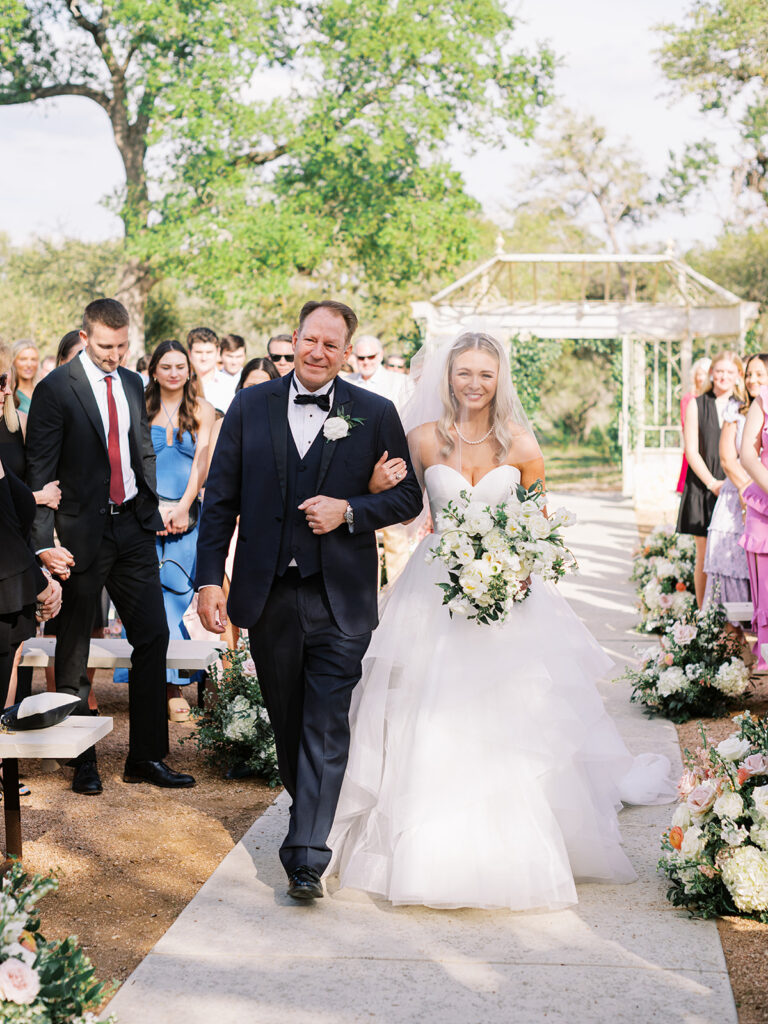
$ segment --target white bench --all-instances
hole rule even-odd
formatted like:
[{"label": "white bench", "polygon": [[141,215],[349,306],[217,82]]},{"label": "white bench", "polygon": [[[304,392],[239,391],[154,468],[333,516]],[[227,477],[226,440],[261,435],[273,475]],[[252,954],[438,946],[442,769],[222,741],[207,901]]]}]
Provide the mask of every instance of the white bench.
[{"label": "white bench", "polygon": [[[45,729],[0,733],[0,757],[3,763],[4,806],[6,857],[22,857],[21,819],[18,777],[18,758],[50,758],[66,760],[76,757],[112,731],[113,718],[102,716],[96,717],[72,715],[61,724]],[[7,860],[4,868],[10,866]]]},{"label": "white bench", "polygon": [[753,606],[752,602],[724,602],[724,606],[727,616],[729,622],[747,622],[751,623],[753,615]]},{"label": "white bench", "polygon": [[[226,648],[226,643],[203,640],[171,639],[169,643],[166,664],[169,669],[206,670],[215,663]],[[91,639],[87,664],[89,668],[112,669],[131,666],[132,647],[125,638]],[[21,665],[36,668],[43,668],[54,664],[56,637],[35,637],[24,643]]]}]

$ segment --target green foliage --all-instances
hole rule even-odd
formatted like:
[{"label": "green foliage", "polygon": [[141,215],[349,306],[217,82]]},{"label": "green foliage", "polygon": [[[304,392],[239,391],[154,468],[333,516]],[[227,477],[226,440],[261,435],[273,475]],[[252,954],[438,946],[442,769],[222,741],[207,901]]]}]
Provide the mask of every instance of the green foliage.
[{"label": "green foliage", "polygon": [[765,314],[768,309],[768,229],[752,227],[744,230],[728,229],[721,234],[713,246],[688,253],[686,257],[693,267],[729,289],[742,298],[759,303],[761,308],[761,317],[751,343],[747,339],[746,352],[760,350],[766,345],[766,331]]},{"label": "green foliage", "polygon": [[510,362],[513,380],[524,410],[534,425],[541,405],[543,387],[550,369],[560,354],[560,342],[553,340],[519,335],[515,335],[510,342]]},{"label": "green foliage", "polygon": [[691,536],[677,533],[670,527],[661,526],[655,528],[646,539],[646,543],[634,553],[631,579],[636,585],[640,615],[638,631],[648,633],[663,633],[667,627],[683,617],[695,603],[694,586],[695,542]]},{"label": "green foliage", "polygon": [[193,716],[197,721],[198,727],[192,739],[212,766],[227,769],[239,764],[244,764],[273,787],[280,784],[273,734],[248,648],[245,644],[236,650],[229,649],[223,657],[224,667],[221,672],[215,667],[210,671],[214,689],[205,693],[205,709],[193,709]]},{"label": "green foliage", "polygon": [[[768,202],[768,18],[765,0],[693,0],[680,25],[669,23],[658,26],[664,40],[658,55],[661,69],[679,94],[695,94],[702,112],[715,112],[737,125],[746,156],[735,172],[735,179]],[[715,154],[710,142],[697,143],[698,150],[678,181],[684,193],[695,178],[709,175],[715,164]]]}]

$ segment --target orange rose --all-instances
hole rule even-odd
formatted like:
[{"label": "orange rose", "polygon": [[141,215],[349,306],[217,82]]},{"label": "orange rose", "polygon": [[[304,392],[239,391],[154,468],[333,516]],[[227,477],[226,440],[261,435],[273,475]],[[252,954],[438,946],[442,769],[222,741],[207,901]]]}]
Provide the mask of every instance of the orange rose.
[{"label": "orange rose", "polygon": [[684,834],[682,828],[677,825],[670,830],[669,836],[669,840],[672,847],[677,850],[680,850],[683,842]]},{"label": "orange rose", "polygon": [[676,591],[681,592],[685,591],[686,590],[686,586],[683,582],[679,581],[678,581],[675,587]]}]

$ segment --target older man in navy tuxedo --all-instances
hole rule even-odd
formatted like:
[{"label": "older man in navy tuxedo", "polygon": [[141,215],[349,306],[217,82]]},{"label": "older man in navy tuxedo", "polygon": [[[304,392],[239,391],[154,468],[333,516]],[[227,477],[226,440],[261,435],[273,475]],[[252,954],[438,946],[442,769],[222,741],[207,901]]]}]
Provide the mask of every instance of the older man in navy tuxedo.
[{"label": "older man in navy tuxedo", "polygon": [[[279,855],[289,877],[288,894],[299,900],[323,896],[321,876],[331,857],[327,843],[348,756],[350,702],[377,617],[377,558],[375,530],[415,517],[422,509],[421,490],[410,465],[406,439],[396,409],[389,400],[351,385],[337,375],[349,355],[357,318],[349,306],[330,300],[306,302],[293,336],[294,372],[238,393],[225,418],[209,474],[199,534],[197,562],[198,610],[205,628],[222,633],[229,614],[236,625],[247,628],[260,683],[275,734],[281,778],[292,799],[289,829]],[[375,495],[367,492],[374,466],[385,451],[406,461],[407,470],[394,488]],[[228,603],[221,588],[227,551],[238,514],[240,526]]]}]

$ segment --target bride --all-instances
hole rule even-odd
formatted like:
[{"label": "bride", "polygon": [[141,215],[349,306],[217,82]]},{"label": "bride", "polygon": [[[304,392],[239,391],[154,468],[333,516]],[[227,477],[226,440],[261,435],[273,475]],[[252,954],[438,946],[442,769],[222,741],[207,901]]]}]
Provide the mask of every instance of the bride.
[{"label": "bride", "polygon": [[[659,803],[674,799],[668,759],[655,754],[632,758],[606,712],[593,681],[613,665],[552,584],[533,578],[528,599],[516,606],[503,625],[485,626],[450,614],[442,602],[440,562],[427,563],[426,554],[438,539],[431,534],[419,544],[393,590],[365,658],[363,676],[353,694],[349,761],[329,842],[333,855],[326,875],[339,874],[341,886],[362,889],[398,904],[514,909],[561,908],[577,902],[575,881],[631,882],[636,876],[622,848],[617,814],[623,803]],[[464,490],[476,501],[500,504],[520,481],[526,487],[545,475],[542,456],[515,393],[504,348],[487,334],[467,333],[425,360],[420,381],[404,415],[414,466],[426,488],[433,519]]]}]

